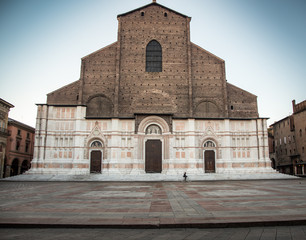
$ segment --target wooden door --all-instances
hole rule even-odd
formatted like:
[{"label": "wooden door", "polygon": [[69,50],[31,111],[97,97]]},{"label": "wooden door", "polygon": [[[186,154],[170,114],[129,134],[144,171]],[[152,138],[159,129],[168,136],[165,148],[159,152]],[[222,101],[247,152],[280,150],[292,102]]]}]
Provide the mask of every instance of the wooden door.
[{"label": "wooden door", "polygon": [[162,142],[159,140],[147,140],[145,146],[146,150],[145,151],[145,169],[146,173],[161,173],[162,169]]},{"label": "wooden door", "polygon": [[206,150],[204,154],[205,168],[205,173],[215,173],[215,152],[212,150]]},{"label": "wooden door", "polygon": [[91,158],[90,173],[101,173],[102,157],[102,152],[98,150],[93,150],[95,151],[91,151]]}]

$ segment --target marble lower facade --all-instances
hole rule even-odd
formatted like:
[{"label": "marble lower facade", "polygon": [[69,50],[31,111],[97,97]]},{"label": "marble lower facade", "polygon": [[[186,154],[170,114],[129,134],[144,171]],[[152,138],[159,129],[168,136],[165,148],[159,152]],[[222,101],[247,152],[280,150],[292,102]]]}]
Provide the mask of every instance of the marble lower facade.
[{"label": "marble lower facade", "polygon": [[81,175],[95,174],[118,175],[135,175],[157,173],[168,175],[181,175],[185,172],[192,175],[201,175],[215,173],[222,174],[273,173],[268,151],[267,120],[262,118],[252,119],[174,119],[156,115],[143,116],[140,120],[134,119],[86,119],[86,107],[82,106],[68,107],[43,105],[38,105],[35,141],[34,156],[29,174],[48,174]]}]

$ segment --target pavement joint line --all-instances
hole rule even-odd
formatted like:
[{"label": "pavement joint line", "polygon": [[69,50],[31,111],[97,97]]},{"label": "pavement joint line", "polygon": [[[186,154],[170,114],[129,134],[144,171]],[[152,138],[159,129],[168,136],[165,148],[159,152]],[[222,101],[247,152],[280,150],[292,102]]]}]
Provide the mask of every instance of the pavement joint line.
[{"label": "pavement joint line", "polygon": [[208,223],[168,223],[164,224],[159,222],[160,223],[142,224],[81,224],[76,223],[74,224],[65,224],[67,223],[59,224],[33,223],[0,223],[0,228],[46,228],[85,228],[97,228],[129,229],[155,229],[188,228],[196,228],[201,229],[208,228],[237,228],[260,227],[266,227],[289,226],[301,226],[306,225],[306,219],[302,220],[296,220],[290,221],[286,220],[282,221],[265,221],[243,222],[220,222],[216,223],[212,222]]}]

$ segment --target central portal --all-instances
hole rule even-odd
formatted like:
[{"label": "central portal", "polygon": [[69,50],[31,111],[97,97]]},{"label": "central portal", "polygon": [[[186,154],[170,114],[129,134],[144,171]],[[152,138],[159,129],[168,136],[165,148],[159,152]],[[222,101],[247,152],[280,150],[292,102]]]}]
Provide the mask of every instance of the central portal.
[{"label": "central portal", "polygon": [[145,146],[145,169],[146,173],[161,173],[162,171],[162,142],[159,140],[147,140]]}]

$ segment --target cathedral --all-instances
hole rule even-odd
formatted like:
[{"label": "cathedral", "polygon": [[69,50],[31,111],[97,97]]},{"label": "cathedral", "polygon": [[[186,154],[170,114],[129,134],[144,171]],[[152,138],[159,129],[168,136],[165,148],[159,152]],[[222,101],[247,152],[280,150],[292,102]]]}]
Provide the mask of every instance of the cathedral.
[{"label": "cathedral", "polygon": [[48,94],[46,104],[38,104],[34,155],[30,174],[55,174],[78,175],[100,174],[113,175],[135,175],[144,174],[181,175],[185,172],[192,175],[219,174],[235,174],[272,173],[268,150],[267,119],[259,117],[256,96],[227,82],[225,71],[225,61],[190,41],[190,24],[191,18],[153,1],[147,5],[117,16],[118,22],[118,32],[117,41],[82,58],[80,79]]}]

